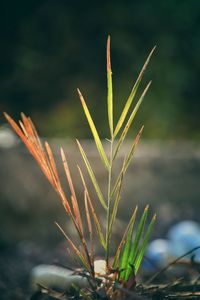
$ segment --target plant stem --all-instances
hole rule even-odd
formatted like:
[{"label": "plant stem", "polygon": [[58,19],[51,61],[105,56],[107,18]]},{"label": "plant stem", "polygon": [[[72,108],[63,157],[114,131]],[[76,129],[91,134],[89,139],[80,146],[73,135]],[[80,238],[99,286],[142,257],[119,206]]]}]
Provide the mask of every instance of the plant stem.
[{"label": "plant stem", "polygon": [[106,263],[108,268],[108,266],[110,250],[110,237],[109,232],[110,224],[111,206],[111,194],[112,188],[111,190],[112,178],[113,158],[113,151],[114,137],[112,136],[110,143],[110,165],[108,175],[108,192],[107,209],[107,216],[106,233]]}]

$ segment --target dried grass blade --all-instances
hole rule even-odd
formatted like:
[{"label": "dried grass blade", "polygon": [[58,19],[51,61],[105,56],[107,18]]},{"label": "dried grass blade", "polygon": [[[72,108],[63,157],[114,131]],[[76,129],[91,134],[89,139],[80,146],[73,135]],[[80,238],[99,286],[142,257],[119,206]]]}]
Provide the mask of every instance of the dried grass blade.
[{"label": "dried grass blade", "polygon": [[61,156],[65,172],[69,186],[71,192],[72,198],[71,196],[73,208],[75,216],[77,220],[81,233],[83,234],[83,226],[81,217],[78,203],[74,187],[70,171],[66,158],[66,156],[62,147],[61,148]]},{"label": "dried grass blade", "polygon": [[103,163],[108,171],[110,167],[109,164],[108,159],[105,152],[102,144],[95,126],[89,111],[85,101],[79,89],[77,89],[78,91],[79,97],[81,101],[83,108],[84,111],[90,127],[92,133],[97,147],[97,148]]},{"label": "dried grass blade", "polygon": [[45,151],[41,143],[36,130],[30,118],[28,118],[22,113],[22,118],[23,122],[19,121],[22,127],[22,130],[10,116],[6,112],[4,114],[8,122],[20,138],[27,148],[38,164],[40,168],[49,181],[52,186],[56,191],[61,199],[61,200],[66,211],[69,215],[73,217],[71,211],[69,204],[64,193],[60,184],[59,178],[52,152],[47,142],[46,147],[47,154]]},{"label": "dried grass blade", "polygon": [[55,181],[55,185],[58,189],[62,186],[61,185],[58,174],[57,169],[54,158],[52,151],[48,143],[49,142],[45,142],[45,147],[48,155],[50,166],[51,171],[52,169],[52,177],[53,177]]},{"label": "dried grass blade", "polygon": [[106,249],[106,244],[102,229],[94,208],[89,194],[87,186],[85,182],[83,174],[79,166],[78,167],[78,168],[81,178],[87,197],[90,208],[94,222],[97,234],[100,242],[104,249]]},{"label": "dried grass blade", "polygon": [[63,198],[63,195],[60,195],[62,203],[67,213],[71,216],[72,215],[71,208],[65,196]]},{"label": "dried grass blade", "polygon": [[36,129],[30,117],[27,118],[27,119],[31,128],[32,133],[34,137],[35,144],[40,157],[43,162],[44,165],[48,165],[48,159],[45,151],[39,137]]},{"label": "dried grass blade", "polygon": [[131,125],[138,110],[148,90],[151,84],[151,80],[147,85],[139,99],[132,112],[123,130],[118,142],[116,148],[114,155],[114,157],[116,157],[120,147],[121,147],[122,144]]},{"label": "dried grass blade", "polygon": [[53,186],[53,181],[52,176],[49,170],[49,167],[47,158],[42,146],[38,146],[40,145],[36,143],[36,136],[29,136],[29,132],[27,130],[26,126],[20,121],[21,127],[22,125],[22,131],[21,129],[13,119],[6,113],[4,113],[5,116],[8,122],[16,133],[20,138],[27,148],[31,154],[37,162],[42,171]]},{"label": "dried grass blade", "polygon": [[8,122],[14,130],[16,133],[24,143],[26,145],[27,145],[27,141],[26,137],[23,133],[21,129],[13,119],[5,112],[4,111],[4,115]]},{"label": "dried grass blade", "polygon": [[56,225],[60,230],[66,239],[69,243],[76,254],[79,258],[85,268],[89,271],[90,271],[90,268],[86,259],[82,253],[80,251],[75,245],[72,241],[67,235],[60,225],[56,222],[55,223]]},{"label": "dried grass blade", "polygon": [[97,195],[99,200],[103,207],[103,208],[107,210],[107,206],[104,197],[98,184],[95,176],[91,166],[85,153],[85,152],[82,147],[78,140],[77,139],[77,143],[82,157],[86,166],[87,170],[92,182]]},{"label": "dried grass blade", "polygon": [[102,230],[101,226],[96,213],[90,198],[89,194],[87,193],[88,202],[90,207],[90,208],[93,218],[97,233],[99,240],[104,249],[106,249],[106,244]]},{"label": "dried grass blade", "polygon": [[44,150],[41,142],[36,129],[30,117],[28,117],[29,122],[33,132],[33,136],[34,135],[37,142],[39,148],[43,150]]},{"label": "dried grass blade", "polygon": [[115,138],[121,128],[124,122],[131,105],[135,96],[140,83],[147,66],[154,51],[156,47],[156,45],[151,51],[144,64],[135,83],[129,96],[122,112],[118,122],[114,131],[114,136]]},{"label": "dried grass blade", "polygon": [[21,113],[22,123],[23,121],[24,126],[26,129],[27,134],[29,137],[33,137],[35,138],[32,128],[32,127],[28,119],[24,113]]},{"label": "dried grass blade", "polygon": [[107,43],[107,84],[108,90],[107,99],[108,113],[108,117],[110,130],[111,138],[113,135],[113,95],[112,78],[111,62],[110,55],[110,36],[108,36]]},{"label": "dried grass blade", "polygon": [[22,121],[20,120],[19,119],[19,123],[22,130],[26,138],[28,138],[28,134],[26,129]]},{"label": "dried grass blade", "polygon": [[80,234],[82,238],[84,234],[83,229],[82,219],[81,218],[78,204],[76,200],[74,198],[72,194],[71,196],[71,201],[73,209],[74,215],[74,217],[76,221],[77,227],[78,225],[78,230],[80,233]]},{"label": "dried grass blade", "polygon": [[154,224],[156,220],[156,214],[155,214],[152,219],[149,225],[145,235],[144,239],[142,243],[141,248],[137,257],[134,263],[135,271],[135,275],[136,275],[138,271],[143,258],[146,250],[146,248],[150,238]]},{"label": "dried grass blade", "polygon": [[115,254],[113,262],[113,268],[115,268],[119,267],[119,261],[124,244],[126,240],[127,234],[129,230],[129,229],[131,226],[131,224],[135,222],[136,215],[137,213],[138,207],[136,206],[133,212],[129,222],[124,232],[123,236],[119,245]]},{"label": "dried grass blade", "polygon": [[43,148],[41,143],[40,142],[37,132],[35,129],[35,128],[30,118],[31,117],[25,117],[27,116],[23,113],[21,113],[21,117],[25,128],[29,139],[31,139],[31,142],[35,144],[38,148],[38,149]]}]

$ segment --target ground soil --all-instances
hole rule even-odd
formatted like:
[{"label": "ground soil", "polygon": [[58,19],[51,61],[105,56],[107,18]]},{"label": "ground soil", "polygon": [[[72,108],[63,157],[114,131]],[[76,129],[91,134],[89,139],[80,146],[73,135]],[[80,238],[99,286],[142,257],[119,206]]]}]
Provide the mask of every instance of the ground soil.
[{"label": "ground soil", "polygon": [[[32,268],[37,265],[42,263],[63,265],[61,266],[67,266],[69,261],[68,254],[66,250],[66,244],[62,242],[53,247],[37,242],[24,241],[16,244],[10,243],[1,243],[0,251],[0,300],[26,300],[31,299],[33,292],[30,286],[30,273]],[[197,266],[188,268],[184,278],[181,278],[183,274],[163,273],[157,279],[159,284],[152,283],[152,282],[143,287],[139,287],[138,292],[144,295],[140,299],[152,299],[156,300],[169,299],[200,299],[200,294],[198,291],[200,287],[196,281],[196,286],[191,282],[192,274],[198,278],[199,266]],[[54,299],[50,297],[40,297],[34,299]],[[146,277],[143,282],[150,278]]]},{"label": "ground soil", "polygon": [[32,268],[37,265],[47,263],[63,264],[67,262],[67,253],[65,247],[62,243],[54,247],[40,244],[26,241],[16,244],[8,243],[1,243],[0,248],[0,300],[25,300],[29,299],[32,294],[32,291],[30,287],[30,273]]}]

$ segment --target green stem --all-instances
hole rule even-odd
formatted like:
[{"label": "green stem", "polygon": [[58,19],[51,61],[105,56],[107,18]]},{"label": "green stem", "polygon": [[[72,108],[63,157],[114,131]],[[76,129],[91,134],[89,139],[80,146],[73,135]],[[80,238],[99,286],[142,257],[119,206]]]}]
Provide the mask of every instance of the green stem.
[{"label": "green stem", "polygon": [[111,197],[112,197],[111,193],[112,189],[111,190],[112,176],[113,158],[113,150],[114,138],[112,137],[110,144],[110,166],[108,174],[108,192],[107,209],[107,217],[106,234],[106,263],[108,268],[109,259],[110,249],[110,240],[109,229],[110,225],[111,207]]}]

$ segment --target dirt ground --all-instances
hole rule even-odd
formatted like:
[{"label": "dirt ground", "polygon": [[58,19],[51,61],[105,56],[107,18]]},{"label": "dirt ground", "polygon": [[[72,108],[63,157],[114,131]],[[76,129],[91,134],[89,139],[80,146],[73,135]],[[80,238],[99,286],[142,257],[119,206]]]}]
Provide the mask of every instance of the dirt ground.
[{"label": "dirt ground", "polygon": [[[18,148],[6,150],[0,149],[0,201],[1,205],[0,214],[1,231],[0,236],[0,300],[18,300],[29,299],[31,294],[30,283],[30,272],[33,267],[42,263],[50,263],[67,264],[68,260],[66,246],[53,222],[56,221],[65,226],[71,232],[69,225],[66,221],[66,216],[53,190],[39,170],[37,165],[21,144]],[[142,208],[148,202],[151,207],[151,213],[157,212],[158,218],[152,238],[163,237],[170,226],[180,220],[192,219],[200,223],[199,212],[199,201],[200,193],[199,186],[200,164],[200,146],[193,144],[162,144],[162,148],[158,145],[144,144],[138,151],[126,177],[127,182],[123,196],[125,203],[119,208],[123,229],[131,210],[137,203]],[[89,151],[90,161],[95,165],[97,177],[100,177],[101,186],[105,185],[105,175],[96,162],[96,157],[93,153],[94,147],[89,144],[84,147]],[[71,162],[76,161],[78,155],[72,146],[68,156]],[[82,193],[82,188],[78,182],[78,193]],[[60,155],[55,158],[59,161]]]},{"label": "dirt ground", "polygon": [[23,243],[15,244],[1,244],[0,261],[0,300],[24,300],[30,299],[32,292],[30,286],[30,273],[32,268],[37,265],[46,263],[51,264],[66,265],[68,260],[67,258],[66,243],[61,243],[52,248],[52,245],[49,246],[31,242],[25,241]]}]

